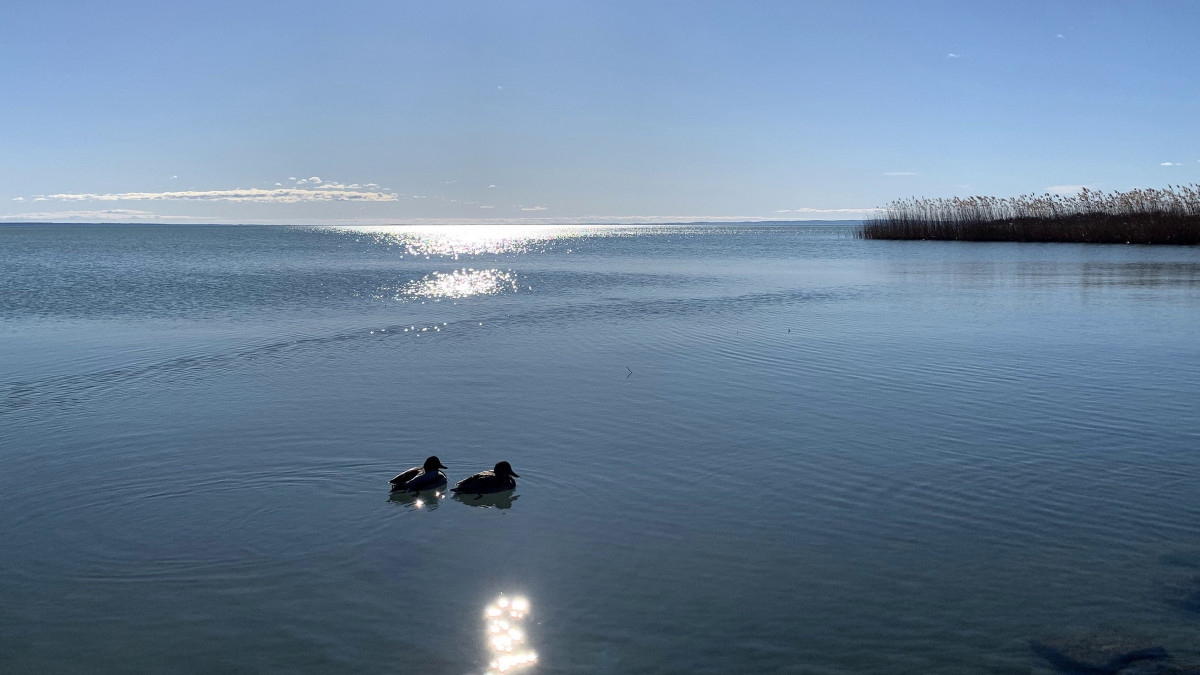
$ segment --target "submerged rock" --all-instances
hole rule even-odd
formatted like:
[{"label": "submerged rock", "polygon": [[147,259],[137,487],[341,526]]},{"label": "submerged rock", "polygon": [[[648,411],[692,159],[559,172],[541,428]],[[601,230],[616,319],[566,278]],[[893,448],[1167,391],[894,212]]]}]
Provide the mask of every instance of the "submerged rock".
[{"label": "submerged rock", "polygon": [[1032,650],[1057,668],[1067,673],[1088,674],[1114,674],[1133,663],[1145,661],[1160,661],[1169,658],[1166,649],[1148,636],[1113,630],[1102,630],[1058,635],[1031,641]]}]

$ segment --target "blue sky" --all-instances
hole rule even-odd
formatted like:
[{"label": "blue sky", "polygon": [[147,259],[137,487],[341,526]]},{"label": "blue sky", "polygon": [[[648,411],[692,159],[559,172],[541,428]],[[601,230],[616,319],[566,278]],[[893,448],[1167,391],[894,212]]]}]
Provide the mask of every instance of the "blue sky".
[{"label": "blue sky", "polygon": [[584,221],[851,218],[898,197],[1025,193],[1086,187],[1108,190],[1200,182],[1200,2],[287,2],[8,2],[0,10],[0,220],[162,220],[168,222],[277,222]]}]

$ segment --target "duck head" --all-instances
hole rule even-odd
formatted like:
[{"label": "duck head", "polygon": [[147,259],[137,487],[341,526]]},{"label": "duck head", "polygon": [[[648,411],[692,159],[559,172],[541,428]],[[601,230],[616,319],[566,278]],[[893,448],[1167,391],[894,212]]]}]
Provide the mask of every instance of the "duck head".
[{"label": "duck head", "polygon": [[510,465],[507,461],[502,461],[495,464],[494,472],[496,475],[517,477],[521,477],[514,472]]},{"label": "duck head", "polygon": [[448,468],[442,464],[437,456],[431,456],[426,459],[423,465],[424,471],[431,472],[440,469],[444,469]]}]

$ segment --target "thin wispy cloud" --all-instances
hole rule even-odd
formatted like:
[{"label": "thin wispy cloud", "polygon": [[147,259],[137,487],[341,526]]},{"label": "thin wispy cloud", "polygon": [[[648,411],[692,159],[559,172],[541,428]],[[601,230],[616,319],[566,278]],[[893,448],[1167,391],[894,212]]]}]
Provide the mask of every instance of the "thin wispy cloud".
[{"label": "thin wispy cloud", "polygon": [[34,201],[205,201],[253,203],[293,203],[342,201],[385,202],[398,201],[398,195],[381,192],[340,189],[314,189],[278,188],[274,189],[243,189],[196,191],[138,192],[96,194],[92,193],[65,193],[37,196]]},{"label": "thin wispy cloud", "polygon": [[24,197],[19,196],[14,198],[13,197],[12,201],[21,202],[25,201]]},{"label": "thin wispy cloud", "polygon": [[[290,177],[286,179],[292,183],[291,187],[301,188],[307,190],[379,190],[385,192],[391,192],[390,188],[384,188],[375,183],[355,183],[347,184],[336,181],[325,180],[318,176],[314,176],[307,178]],[[282,183],[276,182],[274,186],[283,187]],[[448,184],[457,181],[447,181]]]},{"label": "thin wispy cloud", "polygon": [[96,193],[59,193],[33,196],[34,202],[58,201],[71,202],[92,201],[196,201],[253,203],[279,203],[284,204],[314,202],[396,202],[402,197],[391,190],[375,183],[349,184],[325,180],[318,176],[303,178],[292,176],[287,179],[292,185],[286,186],[281,182],[274,182],[274,188],[243,188],[212,190],[183,190],[148,192]]},{"label": "thin wispy cloud", "polygon": [[1167,161],[1169,162],[1163,162],[1159,165],[1162,166],[1179,166],[1183,165],[1181,163],[1173,162]]},{"label": "thin wispy cloud", "polygon": [[543,211],[547,210],[547,206],[539,206],[525,207],[521,206],[523,207],[519,207],[521,211]]},{"label": "thin wispy cloud", "polygon": [[882,176],[900,177],[911,176],[915,176],[920,175],[916,172],[908,171],[892,171],[888,172],[884,172]]},{"label": "thin wispy cloud", "polygon": [[946,58],[951,59],[958,59],[963,58],[963,56],[959,54],[951,52],[946,55]]},{"label": "thin wispy cloud", "polygon": [[1065,39],[1065,36],[1061,33],[1059,33],[1054,36],[1058,39]]},{"label": "thin wispy cloud", "polygon": [[50,211],[19,213],[0,216],[0,221],[13,222],[127,222],[134,221],[173,222],[205,222],[205,219],[188,216],[166,216],[144,210],[122,209],[104,209],[98,210],[64,211]]}]

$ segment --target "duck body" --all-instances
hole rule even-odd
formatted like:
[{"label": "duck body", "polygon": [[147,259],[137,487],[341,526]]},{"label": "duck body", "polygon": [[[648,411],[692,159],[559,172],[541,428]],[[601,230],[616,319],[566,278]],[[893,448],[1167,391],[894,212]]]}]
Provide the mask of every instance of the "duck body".
[{"label": "duck body", "polygon": [[459,481],[451,491],[461,494],[475,494],[477,499],[486,494],[491,494],[516,489],[516,482],[514,478],[520,476],[514,472],[508,462],[503,461],[496,464],[494,470],[480,472]]},{"label": "duck body", "polygon": [[439,469],[446,469],[436,456],[430,456],[421,467],[415,467],[403,472],[389,481],[392,492],[402,491],[417,492],[445,486],[448,482],[446,475]]}]

